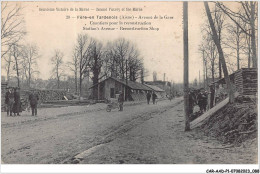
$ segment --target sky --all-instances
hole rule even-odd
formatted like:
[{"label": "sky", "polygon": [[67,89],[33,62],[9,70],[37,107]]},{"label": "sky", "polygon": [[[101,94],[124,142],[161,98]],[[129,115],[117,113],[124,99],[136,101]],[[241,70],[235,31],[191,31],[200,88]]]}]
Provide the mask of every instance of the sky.
[{"label": "sky", "polygon": [[[183,80],[183,46],[182,13],[182,2],[8,2],[11,3],[19,3],[24,7],[23,12],[25,21],[26,35],[24,40],[28,43],[35,43],[39,47],[40,55],[38,63],[38,69],[40,72],[40,78],[45,79],[50,78],[52,66],[50,60],[54,53],[54,50],[58,49],[64,53],[64,62],[72,60],[72,51],[79,33],[86,34],[99,40],[104,43],[123,37],[135,43],[139,49],[144,60],[145,67],[149,72],[149,76],[144,80],[152,80],[152,75],[153,71],[157,71],[157,78],[162,81],[164,72],[166,75],[166,80],[181,83]],[[66,16],[75,17],[80,15],[87,16],[99,15],[102,16],[119,16],[124,15],[137,17],[142,16],[163,16],[173,17],[173,19],[164,19],[160,20],[156,19],[138,20],[134,19],[120,20],[126,22],[138,21],[141,22],[146,21],[151,22],[153,27],[160,29],[157,31],[152,30],[146,31],[124,31],[120,30],[114,31],[90,31],[82,30],[83,26],[90,26],[89,19],[78,19],[74,18],[66,19]],[[195,78],[199,79],[199,71],[202,79],[202,57],[197,48],[201,42],[201,27],[206,19],[204,6],[202,2],[189,2],[189,9],[188,13],[189,23],[189,80],[192,82]],[[74,8],[89,8],[89,11],[40,11],[39,8]],[[127,12],[109,11],[109,8],[127,8],[142,8],[142,11],[136,12],[130,11]],[[107,11],[96,11],[96,8],[107,8]],[[117,20],[111,20],[116,22]]]}]

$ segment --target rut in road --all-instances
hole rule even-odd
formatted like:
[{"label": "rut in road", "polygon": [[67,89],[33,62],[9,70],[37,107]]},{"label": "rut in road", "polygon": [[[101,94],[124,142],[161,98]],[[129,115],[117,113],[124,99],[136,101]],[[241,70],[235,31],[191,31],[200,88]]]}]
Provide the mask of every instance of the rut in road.
[{"label": "rut in road", "polygon": [[103,138],[102,138],[95,143],[89,148],[82,152],[78,154],[74,155],[74,156],[72,159],[71,157],[64,160],[60,163],[71,164],[75,164],[80,163],[81,159],[82,161],[82,156],[87,155],[89,155],[95,151],[100,147],[103,145],[123,136],[125,133],[129,131],[133,128],[143,123],[145,123],[144,122],[164,113],[165,112],[169,109],[173,108],[183,103],[183,100],[176,102],[174,106],[168,106],[153,112],[141,113],[137,115],[133,118],[132,119],[125,122],[123,124],[118,127],[119,126],[113,126],[110,128],[102,132]]}]

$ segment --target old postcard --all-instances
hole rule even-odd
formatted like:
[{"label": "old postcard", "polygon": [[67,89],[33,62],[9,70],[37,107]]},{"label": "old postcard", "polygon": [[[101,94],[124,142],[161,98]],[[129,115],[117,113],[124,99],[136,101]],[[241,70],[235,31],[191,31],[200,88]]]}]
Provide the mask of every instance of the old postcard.
[{"label": "old postcard", "polygon": [[[182,164],[258,164],[258,76],[258,1],[233,2],[214,1],[208,2],[157,1],[135,2],[131,1],[107,2],[70,1],[66,2],[55,1],[17,2],[4,0],[1,4],[1,152],[1,164],[75,164],[132,164],[170,164],[174,165]],[[225,172],[260,172],[257,167],[232,168],[203,166],[199,172],[215,173],[217,170]],[[183,170],[189,172],[193,172],[188,168]]]}]

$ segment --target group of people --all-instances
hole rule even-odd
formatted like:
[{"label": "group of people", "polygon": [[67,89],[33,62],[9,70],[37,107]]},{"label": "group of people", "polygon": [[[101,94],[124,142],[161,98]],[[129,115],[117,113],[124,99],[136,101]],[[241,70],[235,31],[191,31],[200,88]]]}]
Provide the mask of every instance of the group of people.
[{"label": "group of people", "polygon": [[20,116],[21,108],[20,94],[19,90],[21,89],[17,88],[9,88],[8,86],[7,91],[5,95],[5,105],[6,103],[7,116],[12,116],[13,113],[14,115],[15,116]]},{"label": "group of people", "polygon": [[148,92],[146,96],[147,100],[147,104],[151,103],[150,102],[151,96],[152,98],[153,104],[157,103],[156,102],[157,96],[154,91],[152,94],[149,92]]},{"label": "group of people", "polygon": [[200,109],[201,113],[202,113],[206,112],[207,108],[208,100],[208,96],[207,91],[203,88],[201,88],[199,93],[197,97],[198,103],[198,105]]},{"label": "group of people", "polygon": [[[20,114],[22,111],[22,107],[20,95],[20,88],[18,87],[13,87],[15,88],[9,87],[7,87],[7,91],[5,95],[5,102],[6,106],[7,116],[13,116],[14,113],[14,116],[20,116]],[[30,106],[30,107],[32,111],[32,116],[37,116],[37,108],[39,97],[35,90],[33,90],[31,94],[30,92],[28,99]]]},{"label": "group of people", "polygon": [[[149,92],[148,92],[146,96],[147,100],[147,104],[151,103],[150,102],[151,97],[154,105],[156,102],[157,96],[154,91],[152,94]],[[119,107],[119,111],[123,111],[123,109],[124,97],[123,92],[120,91],[119,93],[118,100]]]},{"label": "group of people", "polygon": [[203,88],[202,88],[198,90],[190,90],[189,93],[189,114],[192,114],[193,113],[193,109],[196,104],[199,106],[200,110],[201,114],[202,113],[206,112],[208,103],[208,95],[207,91]]}]

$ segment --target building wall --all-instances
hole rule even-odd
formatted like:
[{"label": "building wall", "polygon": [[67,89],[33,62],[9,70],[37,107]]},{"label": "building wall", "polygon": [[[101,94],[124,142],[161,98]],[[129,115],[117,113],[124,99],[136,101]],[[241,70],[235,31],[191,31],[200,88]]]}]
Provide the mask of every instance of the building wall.
[{"label": "building wall", "polygon": [[115,81],[111,79],[107,79],[105,82],[105,87],[104,92],[105,90],[105,95],[104,95],[106,99],[110,99],[110,90],[111,88],[115,88]]}]

